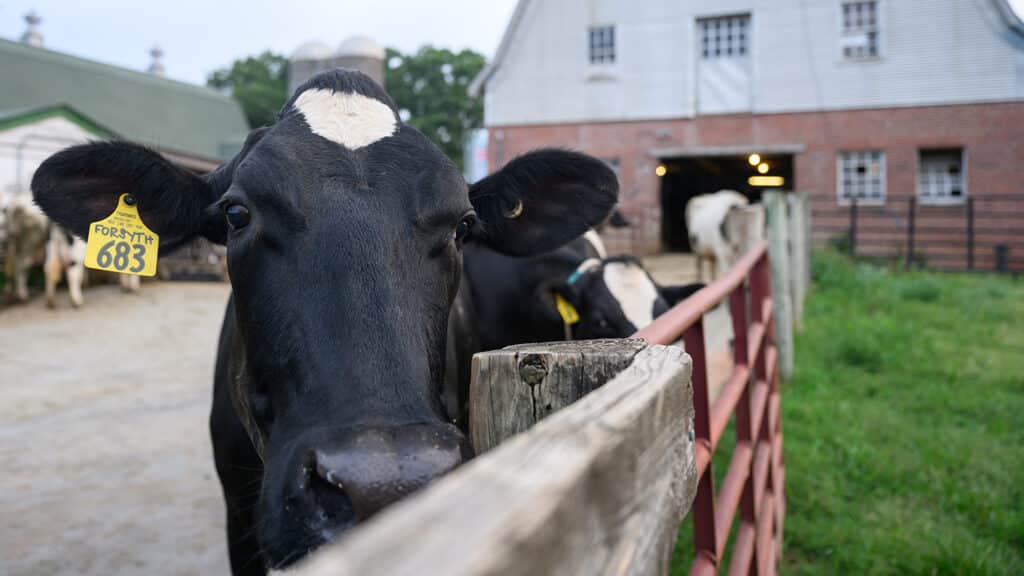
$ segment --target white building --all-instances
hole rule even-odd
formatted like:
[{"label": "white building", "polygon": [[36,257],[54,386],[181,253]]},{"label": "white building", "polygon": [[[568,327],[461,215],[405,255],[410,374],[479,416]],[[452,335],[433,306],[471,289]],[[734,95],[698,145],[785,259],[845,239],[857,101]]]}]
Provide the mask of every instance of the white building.
[{"label": "white building", "polygon": [[[1014,176],[1024,156],[1024,25],[1005,0],[651,0],[520,0],[494,59],[471,86],[483,96],[491,163],[498,167],[514,155],[541,145],[560,145],[583,149],[608,160],[620,172],[624,207],[638,222],[625,249],[640,253],[687,247],[681,206],[694,194],[730,187],[758,198],[761,188],[748,182],[758,168],[746,161],[756,153],[769,165],[770,185],[811,192],[816,208],[840,206],[852,198],[884,207],[916,195],[925,203],[961,206],[968,194],[1007,194],[1022,191]],[[835,233],[840,225],[821,217],[814,228],[820,239]]]}]

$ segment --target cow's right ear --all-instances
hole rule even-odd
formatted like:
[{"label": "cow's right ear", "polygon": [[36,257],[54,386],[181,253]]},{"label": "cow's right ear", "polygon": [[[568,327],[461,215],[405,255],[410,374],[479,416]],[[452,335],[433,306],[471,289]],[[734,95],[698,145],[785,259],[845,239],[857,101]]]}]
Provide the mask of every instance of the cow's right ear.
[{"label": "cow's right ear", "polygon": [[571,241],[602,222],[618,201],[618,183],[616,175],[604,162],[584,154],[560,149],[541,149],[515,158],[500,170],[472,185],[469,191],[470,200],[480,219],[481,229],[473,233],[477,241],[483,241],[496,251],[515,256],[529,256],[551,251]]},{"label": "cow's right ear", "polygon": [[83,238],[87,237],[89,225],[110,215],[115,209],[122,194],[129,193],[135,197],[143,222],[160,236],[161,250],[170,250],[199,235],[216,240],[224,234],[217,231],[214,217],[222,222],[224,218],[210,213],[210,207],[219,197],[219,193],[203,178],[173,164],[156,152],[138,144],[117,141],[92,143],[68,148],[48,158],[36,171],[31,185],[35,201],[54,222]]}]

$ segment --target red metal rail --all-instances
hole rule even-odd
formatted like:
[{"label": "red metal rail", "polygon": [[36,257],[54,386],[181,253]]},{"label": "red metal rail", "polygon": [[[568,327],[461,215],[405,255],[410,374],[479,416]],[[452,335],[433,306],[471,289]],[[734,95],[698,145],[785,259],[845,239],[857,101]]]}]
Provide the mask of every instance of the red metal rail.
[{"label": "red metal rail", "polygon": [[[770,272],[766,244],[762,241],[746,254],[727,274],[679,304],[633,336],[655,344],[671,344],[681,338],[693,360],[692,378],[695,410],[695,435],[698,488],[692,509],[695,552],[691,575],[716,574],[738,507],[740,511],[740,524],[734,543],[728,574],[776,574],[781,554],[783,522],[785,507],[781,422],[777,356],[773,333]],[[734,369],[713,404],[710,400],[702,316],[728,297],[734,333]],[[711,458],[732,413],[736,415],[736,444],[726,476],[716,500]]]}]

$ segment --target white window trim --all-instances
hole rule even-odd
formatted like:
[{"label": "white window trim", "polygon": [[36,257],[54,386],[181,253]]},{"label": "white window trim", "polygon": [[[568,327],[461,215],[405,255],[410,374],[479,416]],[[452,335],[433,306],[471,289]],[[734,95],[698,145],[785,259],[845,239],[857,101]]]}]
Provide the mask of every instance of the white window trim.
[{"label": "white window trim", "polygon": [[[887,161],[885,149],[877,149],[880,154],[880,198],[858,198],[856,202],[858,206],[885,206],[887,199]],[[836,154],[835,166],[836,168],[836,194],[838,206],[849,206],[854,202],[850,199],[844,198],[842,194],[843,189],[842,180],[842,154],[849,152],[862,152],[876,150],[872,148],[867,149],[841,149]]]},{"label": "white window trim", "polygon": [[883,62],[887,53],[887,21],[886,14],[887,4],[886,0],[877,0],[876,17],[877,17],[878,55],[855,58],[847,58],[843,52],[843,21],[842,6],[855,0],[839,0],[834,3],[835,11],[835,24],[836,40],[835,49],[837,64],[853,66]]},{"label": "white window trim", "polygon": [[[941,150],[944,149],[940,147],[932,148],[917,149],[917,163],[915,173],[915,185],[917,202],[921,205],[934,206],[958,206],[966,204],[969,196],[968,181],[968,175],[967,150],[965,146],[960,147],[961,175],[962,180],[961,184],[962,194],[958,197],[935,197],[922,195],[921,182],[921,153],[929,151]],[[947,149],[952,149],[956,147],[951,146]]]}]

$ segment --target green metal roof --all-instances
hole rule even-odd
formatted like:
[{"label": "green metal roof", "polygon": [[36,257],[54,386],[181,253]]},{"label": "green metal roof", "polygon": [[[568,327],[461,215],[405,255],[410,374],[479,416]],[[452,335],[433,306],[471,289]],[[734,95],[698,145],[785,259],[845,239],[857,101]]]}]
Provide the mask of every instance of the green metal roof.
[{"label": "green metal roof", "polygon": [[88,60],[57,52],[0,39],[0,110],[31,109],[60,104],[67,104],[102,126],[127,139],[138,141],[157,148],[210,159],[225,159],[225,153],[232,148],[223,144],[244,136],[249,130],[240,105],[228,96],[207,88]]},{"label": "green metal roof", "polygon": [[95,122],[66,104],[60,104],[35,108],[8,110],[0,111],[0,132],[41,120],[56,117],[61,117],[77,125],[98,138],[107,139],[116,138],[120,136]]}]

